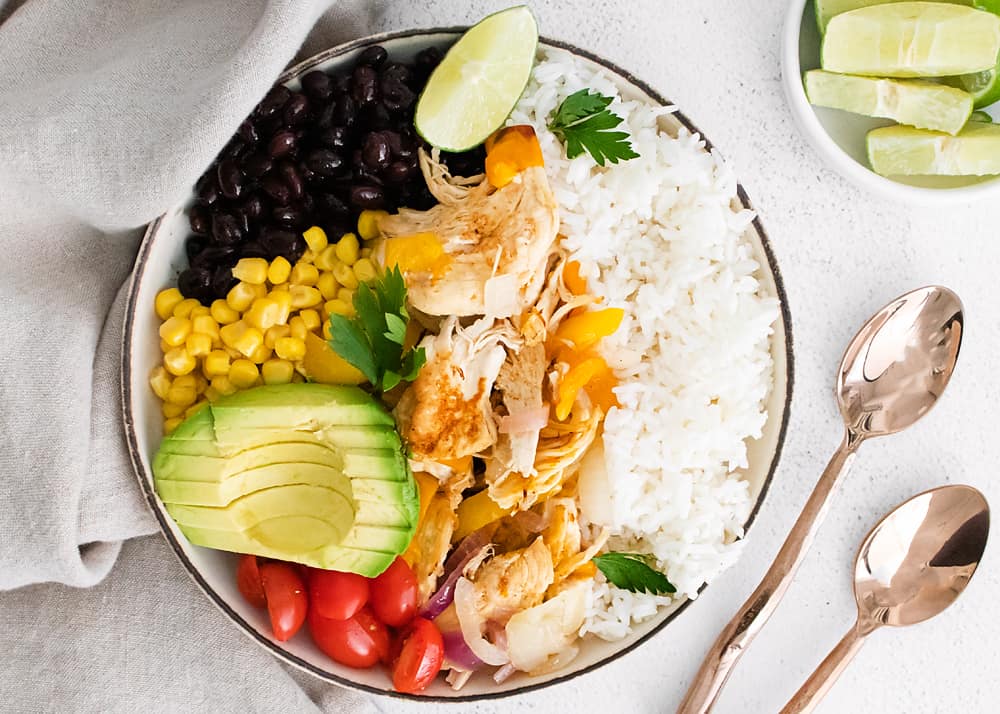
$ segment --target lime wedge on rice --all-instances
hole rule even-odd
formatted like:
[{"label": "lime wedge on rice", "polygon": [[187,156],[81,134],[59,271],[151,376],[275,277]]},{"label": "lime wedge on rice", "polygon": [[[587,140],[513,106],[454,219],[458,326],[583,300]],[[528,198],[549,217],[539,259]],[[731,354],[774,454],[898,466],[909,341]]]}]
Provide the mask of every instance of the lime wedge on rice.
[{"label": "lime wedge on rice", "polygon": [[1000,125],[970,121],[957,136],[905,126],[891,126],[872,130],[867,137],[868,157],[873,170],[882,176],[922,175],[974,176],[1000,174]]},{"label": "lime wedge on rice", "polygon": [[922,80],[901,80],[843,75],[817,70],[806,72],[804,83],[809,101],[815,105],[839,109],[868,116],[892,119],[903,124],[957,134],[968,120],[973,108],[972,96],[960,89]]},{"label": "lime wedge on rice", "polygon": [[831,72],[892,77],[937,77],[967,74],[994,69],[1000,51],[1000,17],[984,11],[958,5],[930,2],[900,2],[866,7],[834,16],[828,25],[822,44],[822,68]]},{"label": "lime wedge on rice", "polygon": [[433,146],[448,151],[464,151],[480,144],[504,122],[519,99],[529,79],[536,52],[538,33],[535,19],[527,6],[518,6],[488,16],[466,32],[449,51],[433,72],[417,104],[414,121],[417,132]]},{"label": "lime wedge on rice", "polygon": [[973,98],[975,107],[980,108],[988,106],[1000,100],[1000,65],[996,67],[986,71],[945,78],[944,82],[951,86],[961,89],[969,93]]}]

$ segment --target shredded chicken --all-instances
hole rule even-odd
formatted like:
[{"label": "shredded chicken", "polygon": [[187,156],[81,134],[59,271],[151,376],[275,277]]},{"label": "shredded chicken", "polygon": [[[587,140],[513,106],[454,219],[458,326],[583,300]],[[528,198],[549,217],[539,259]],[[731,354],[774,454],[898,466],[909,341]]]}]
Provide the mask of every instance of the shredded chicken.
[{"label": "shredded chicken", "polygon": [[451,506],[448,497],[442,493],[438,493],[431,499],[407,552],[407,559],[411,566],[417,582],[420,603],[426,602],[436,589],[438,579],[443,572],[443,566],[451,546],[451,538],[458,521],[457,515]]},{"label": "shredded chicken", "polygon": [[[534,411],[544,408],[542,389],[548,362],[543,344],[526,344],[516,351],[511,351],[499,372],[496,384],[501,393],[502,401],[509,415],[515,415],[521,412]],[[540,428],[514,431],[499,435],[487,472],[487,481],[495,481],[512,471],[528,474],[533,473]]]},{"label": "shredded chicken", "polygon": [[426,211],[404,209],[381,220],[378,226],[383,235],[389,238],[430,232],[437,236],[451,262],[444,275],[407,273],[408,298],[413,307],[428,315],[470,316],[487,314],[487,283],[493,279],[509,278],[500,284],[518,292],[509,312],[492,316],[504,317],[521,313],[535,302],[545,278],[545,269],[559,226],[558,208],[542,167],[531,167],[521,172],[516,180],[496,190],[481,176],[478,184],[470,185],[470,179],[452,178],[442,164],[421,150],[420,162],[428,187],[440,203]]},{"label": "shredded chicken", "polygon": [[547,590],[554,580],[554,569],[551,555],[542,538],[538,537],[531,545],[526,548],[498,555],[485,562],[477,572],[473,581],[476,594],[476,607],[485,620],[505,624],[513,614],[541,603]]}]

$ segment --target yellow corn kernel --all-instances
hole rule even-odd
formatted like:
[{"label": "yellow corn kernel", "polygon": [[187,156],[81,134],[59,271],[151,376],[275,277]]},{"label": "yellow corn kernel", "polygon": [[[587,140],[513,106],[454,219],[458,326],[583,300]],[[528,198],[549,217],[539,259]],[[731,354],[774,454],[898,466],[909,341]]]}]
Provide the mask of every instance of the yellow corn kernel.
[{"label": "yellow corn kernel", "polygon": [[331,322],[328,320],[323,323],[323,336],[326,340],[330,340],[332,337],[332,333]]},{"label": "yellow corn kernel", "polygon": [[284,290],[275,289],[267,296],[276,303],[279,309],[276,324],[287,324],[292,308],[292,297],[289,291],[290,286],[286,285]]},{"label": "yellow corn kernel", "polygon": [[188,386],[179,385],[175,383],[170,389],[167,396],[167,402],[173,404],[186,408],[197,401],[197,392],[194,385]]},{"label": "yellow corn kernel", "polygon": [[330,271],[337,262],[336,253],[336,245],[328,245],[322,252],[318,254],[315,260],[315,265],[319,270],[326,271]]},{"label": "yellow corn kernel", "polygon": [[378,222],[384,217],[388,215],[387,211],[377,210],[363,210],[359,216],[357,226],[358,235],[365,240],[370,240],[379,236]]},{"label": "yellow corn kernel", "polygon": [[194,357],[199,357],[207,355],[212,349],[212,337],[201,333],[191,333],[187,338],[185,345],[187,352]]},{"label": "yellow corn kernel", "polygon": [[328,239],[324,230],[316,225],[303,232],[303,236],[310,250],[317,254],[325,248],[328,244]]},{"label": "yellow corn kernel", "polygon": [[291,382],[294,373],[294,369],[292,363],[284,359],[270,359],[263,363],[260,369],[263,380],[265,384],[286,384]]},{"label": "yellow corn kernel", "polygon": [[316,258],[316,254],[314,251],[307,249],[302,255],[297,262],[300,263],[305,263],[312,264]]},{"label": "yellow corn kernel", "polygon": [[172,347],[167,343],[163,340],[161,338],[160,343],[160,351],[164,354],[172,349]]},{"label": "yellow corn kernel", "polygon": [[248,357],[252,362],[259,365],[271,358],[273,354],[273,350],[262,344],[252,352]]},{"label": "yellow corn kernel", "polygon": [[172,379],[163,366],[158,366],[152,372],[150,376],[150,385],[153,391],[159,399],[166,400],[166,396],[172,384]]},{"label": "yellow corn kernel", "polygon": [[193,310],[200,305],[198,300],[191,298],[187,298],[178,303],[174,308],[172,315],[179,318],[189,318]]},{"label": "yellow corn kernel", "polygon": [[325,302],[324,308],[329,315],[336,314],[346,316],[353,316],[354,310],[352,305],[340,299],[335,299]]},{"label": "yellow corn kernel", "polygon": [[253,386],[259,376],[259,371],[257,365],[248,359],[241,359],[233,362],[228,377],[233,386],[244,389]]},{"label": "yellow corn kernel", "polygon": [[337,299],[341,300],[349,305],[353,306],[354,290],[346,288],[341,288],[338,292]]},{"label": "yellow corn kernel", "polygon": [[289,322],[290,333],[288,336],[304,340],[308,331],[309,331],[304,320],[301,316],[294,316]]},{"label": "yellow corn kernel", "polygon": [[221,395],[226,396],[235,393],[238,388],[233,384],[228,375],[221,375],[214,377],[211,381],[211,388],[218,392]]},{"label": "yellow corn kernel", "polygon": [[172,417],[174,418],[169,418],[164,421],[164,425],[163,427],[165,435],[168,435],[174,431],[184,420],[180,417]]},{"label": "yellow corn kernel", "polygon": [[232,360],[238,359],[242,357],[242,353],[238,350],[227,345],[223,344],[222,350],[226,352]]},{"label": "yellow corn kernel", "polygon": [[202,400],[190,406],[185,412],[185,418],[189,418],[196,413],[206,406],[209,403],[205,400]]},{"label": "yellow corn kernel", "polygon": [[210,309],[211,315],[220,325],[230,324],[240,319],[239,312],[229,305],[227,299],[216,299],[212,304]]},{"label": "yellow corn kernel", "polygon": [[255,299],[251,306],[244,315],[244,321],[253,327],[263,331],[278,323],[281,311],[279,304],[274,300],[267,297]]},{"label": "yellow corn kernel", "polygon": [[293,361],[301,360],[305,354],[305,343],[303,340],[291,337],[285,337],[277,340],[275,344],[275,352],[280,358]]},{"label": "yellow corn kernel", "polygon": [[314,307],[322,302],[322,295],[315,287],[300,285],[292,285],[289,290],[291,298],[291,308],[298,309]]},{"label": "yellow corn kernel", "polygon": [[294,285],[315,285],[319,276],[319,271],[314,265],[301,263],[297,263],[293,268],[289,277],[289,282]]},{"label": "yellow corn kernel", "polygon": [[352,269],[347,263],[339,263],[333,267],[333,274],[336,279],[342,286],[352,290],[357,288],[359,282]]},{"label": "yellow corn kernel", "polygon": [[246,311],[251,305],[253,301],[257,296],[256,291],[252,284],[241,281],[231,289],[227,295],[226,300],[229,307],[240,313]]},{"label": "yellow corn kernel", "polygon": [[291,265],[287,259],[282,256],[277,256],[271,263],[267,272],[267,277],[268,281],[275,285],[281,284],[287,281],[291,270]]},{"label": "yellow corn kernel", "polygon": [[195,383],[196,392],[200,395],[208,388],[209,384],[208,380],[203,376],[196,372],[188,376],[193,376]]},{"label": "yellow corn kernel", "polygon": [[214,388],[215,387],[210,386],[206,388],[204,393],[205,399],[209,402],[213,402],[219,399],[223,395]]},{"label": "yellow corn kernel", "polygon": [[244,282],[255,285],[262,284],[267,280],[269,266],[267,260],[263,258],[244,258],[239,260],[232,269],[232,273],[235,278]]},{"label": "yellow corn kernel", "polygon": [[358,237],[353,233],[346,233],[341,237],[336,246],[336,256],[342,262],[348,265],[352,265],[358,259],[360,247]]},{"label": "yellow corn kernel", "polygon": [[175,347],[164,354],[164,366],[168,372],[176,376],[189,374],[196,367],[197,363],[196,359],[192,356],[182,347]]},{"label": "yellow corn kernel", "polygon": [[164,417],[169,419],[172,418],[181,417],[186,409],[186,405],[183,405],[171,402],[164,402],[161,406],[161,411]]},{"label": "yellow corn kernel", "polygon": [[200,304],[192,309],[189,315],[189,319],[194,320],[199,317],[206,316],[210,315],[210,308]]},{"label": "yellow corn kernel", "polygon": [[230,355],[223,350],[211,350],[205,357],[203,364],[203,370],[206,376],[213,379],[215,376],[227,374],[230,368]]},{"label": "yellow corn kernel", "polygon": [[206,335],[214,341],[220,339],[219,328],[219,323],[209,314],[196,316],[192,321],[192,332],[199,334]]},{"label": "yellow corn kernel", "polygon": [[264,345],[270,349],[274,349],[275,341],[281,338],[291,336],[291,327],[288,325],[274,325],[265,332],[264,339]]},{"label": "yellow corn kernel", "polygon": [[361,258],[352,266],[355,276],[359,282],[367,282],[375,279],[377,275],[376,269],[372,261],[367,258]]},{"label": "yellow corn kernel", "polygon": [[299,311],[299,315],[305,324],[307,330],[313,331],[319,328],[321,323],[321,319],[319,313],[315,310],[309,309]]},{"label": "yellow corn kernel", "polygon": [[365,258],[371,258],[373,254],[372,248],[368,247],[362,247],[360,251],[360,257],[364,259]]},{"label": "yellow corn kernel", "polygon": [[340,287],[332,273],[328,271],[325,271],[320,274],[316,283],[317,288],[325,299],[333,299],[336,295],[337,291]]},{"label": "yellow corn kernel", "polygon": [[242,355],[248,357],[256,349],[263,344],[263,334],[260,329],[250,326],[242,320],[220,329],[220,336],[224,344],[239,351]]},{"label": "yellow corn kernel", "polygon": [[197,380],[195,374],[189,374],[187,375],[179,376],[173,381],[173,386],[181,388],[189,388],[194,390],[197,386]]},{"label": "yellow corn kernel", "polygon": [[155,312],[161,320],[165,320],[171,316],[175,307],[185,299],[177,287],[163,289],[155,296],[154,303]]},{"label": "yellow corn kernel", "polygon": [[159,326],[159,335],[164,342],[172,347],[176,347],[183,344],[191,332],[192,324],[191,320],[185,317],[170,317]]}]

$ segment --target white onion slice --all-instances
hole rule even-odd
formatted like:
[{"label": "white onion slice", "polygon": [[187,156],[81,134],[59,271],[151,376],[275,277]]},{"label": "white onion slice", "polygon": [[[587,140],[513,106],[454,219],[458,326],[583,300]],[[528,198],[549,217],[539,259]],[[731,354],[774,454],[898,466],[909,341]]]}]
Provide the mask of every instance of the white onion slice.
[{"label": "white onion slice", "polygon": [[457,581],[454,593],[454,603],[464,639],[469,647],[476,656],[486,664],[498,666],[506,664],[509,660],[507,653],[502,649],[484,639],[482,633],[485,622],[475,607],[475,590],[472,582],[463,577]]},{"label": "white onion slice", "polygon": [[568,588],[546,602],[514,614],[506,625],[508,650],[511,663],[519,670],[533,672],[544,666],[554,658],[559,662],[565,662],[577,653],[571,651],[578,636],[578,632],[584,621],[591,590],[591,581],[583,581]]}]

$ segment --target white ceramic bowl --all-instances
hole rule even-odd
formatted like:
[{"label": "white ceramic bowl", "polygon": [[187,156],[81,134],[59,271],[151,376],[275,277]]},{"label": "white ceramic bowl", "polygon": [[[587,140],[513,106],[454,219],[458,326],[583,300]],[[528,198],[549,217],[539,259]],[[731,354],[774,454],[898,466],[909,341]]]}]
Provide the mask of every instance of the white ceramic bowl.
[{"label": "white ceramic bowl", "polygon": [[[150,462],[163,436],[159,403],[148,386],[148,375],[161,359],[153,297],[160,290],[175,283],[178,272],[186,266],[184,240],[189,232],[184,205],[178,205],[151,224],[141,245],[134,277],[130,286],[122,358],[124,416],[131,457],[144,494],[167,539],[191,577],[221,611],[256,642],[284,660],[330,682],[378,694],[410,698],[392,691],[390,682],[383,669],[357,670],[338,665],[320,652],[304,631],[285,644],[272,640],[266,614],[248,605],[237,591],[234,577],[236,558],[233,554],[192,546],[166,512],[153,487]],[[759,277],[765,289],[780,300],[783,309],[773,336],[772,351],[775,363],[775,386],[768,402],[769,417],[762,438],[749,444],[749,468],[744,474],[758,510],[776,466],[788,420],[792,383],[792,362],[790,322],[780,276],[759,220],[747,228],[761,266]],[[559,682],[590,670],[639,645],[675,617],[690,603],[684,602],[637,627],[630,637],[614,644],[591,638],[584,642],[578,657],[564,670],[534,678],[518,674],[498,686],[486,675],[475,677],[457,693],[439,680],[417,699],[466,700],[504,696]],[[329,70],[349,64],[362,48],[374,43],[383,44],[394,59],[409,59],[424,47],[450,45],[460,34],[455,29],[404,32],[361,39],[324,52],[290,69],[279,80],[297,88],[297,77],[314,68]],[[664,99],[641,82],[590,54],[545,40],[542,45],[566,47],[590,62],[602,64],[610,76],[616,77],[624,95],[665,103]],[[695,130],[680,113],[663,116],[663,128],[671,132],[682,123]],[[741,187],[738,201],[749,208],[749,202]]]},{"label": "white ceramic bowl", "polygon": [[812,106],[807,100],[802,81],[803,72],[820,67],[821,36],[816,25],[814,0],[790,0],[782,36],[782,64],[783,84],[792,115],[807,140],[830,167],[865,190],[886,198],[921,205],[945,205],[1000,196],[1000,177],[950,177],[916,176],[891,179],[880,176],[869,169],[864,138],[872,128],[894,124],[890,121],[871,118],[834,109]]}]

